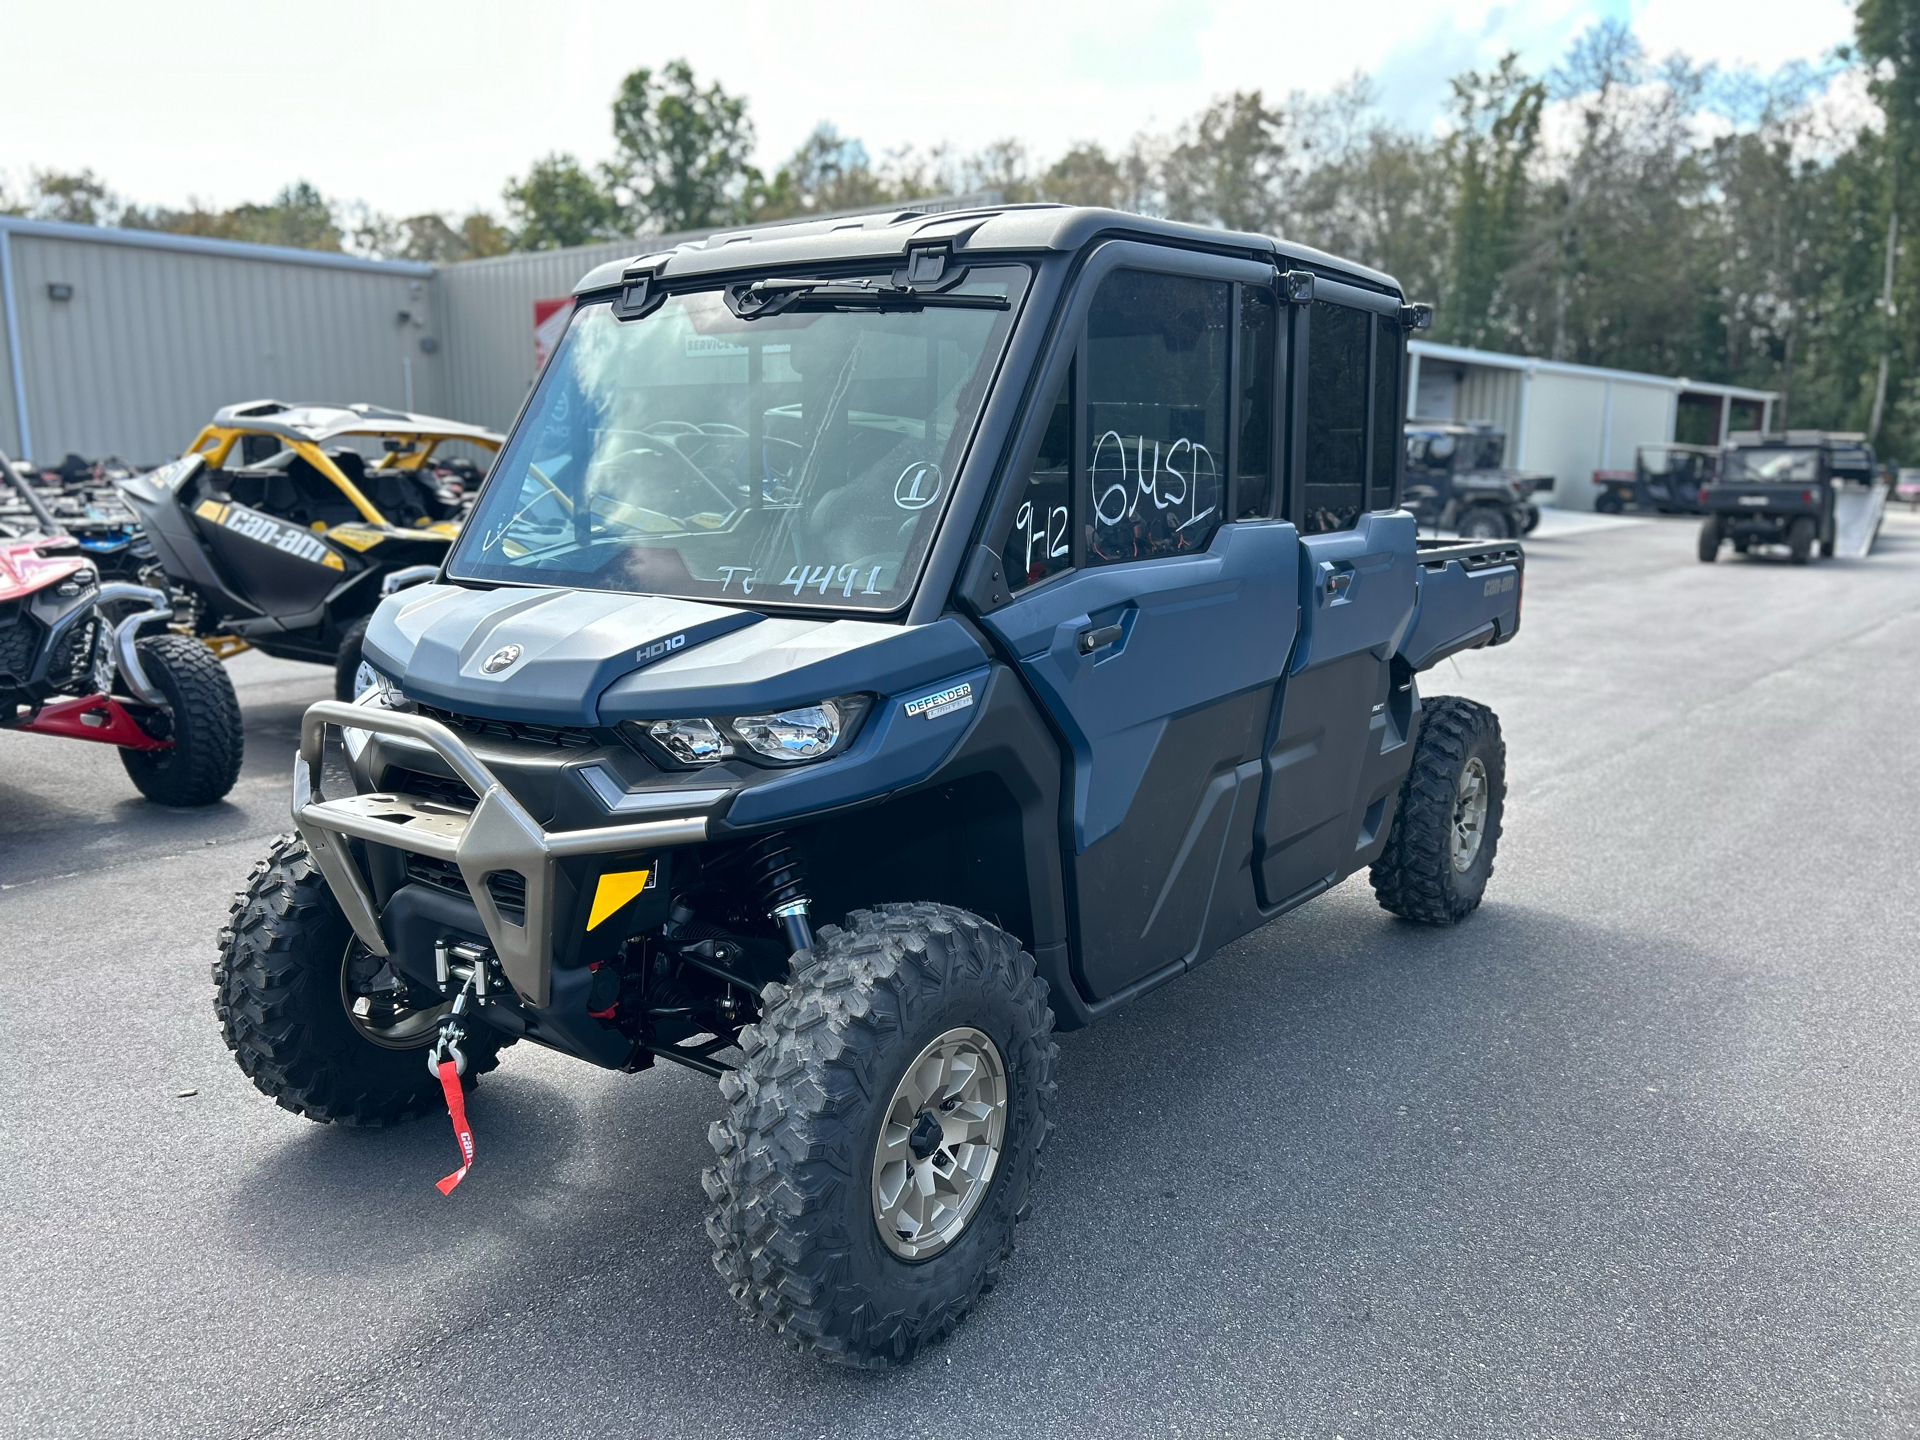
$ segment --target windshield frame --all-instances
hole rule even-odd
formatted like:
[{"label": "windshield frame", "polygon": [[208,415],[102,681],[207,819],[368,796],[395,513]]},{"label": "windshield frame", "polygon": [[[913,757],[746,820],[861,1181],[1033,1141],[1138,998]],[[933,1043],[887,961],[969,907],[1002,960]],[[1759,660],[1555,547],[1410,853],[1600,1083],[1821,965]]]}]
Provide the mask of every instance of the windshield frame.
[{"label": "windshield frame", "polygon": [[[899,598],[886,608],[780,599],[781,582],[774,582],[745,595],[736,590],[707,594],[583,584],[571,576],[530,574],[526,579],[461,572],[479,565],[462,551],[493,486],[506,484],[507,463],[524,426],[538,422],[553,386],[561,382],[562,370],[550,360],[531,387],[443,564],[442,581],[476,589],[514,588],[587,590],[614,594],[647,595],[784,616],[837,620],[898,621],[915,605],[943,536],[954,520],[966,479],[978,463],[981,437],[1036,292],[1042,289],[1043,263],[1025,254],[993,254],[972,258],[933,293],[949,291],[980,271],[1018,270],[1019,276],[1010,282],[1007,306],[990,310],[1003,325],[991,356],[982,354],[979,397],[954,456],[953,475],[935,506],[922,542],[917,538],[893,588]],[[855,261],[702,274],[661,281],[653,292],[659,303],[697,294],[715,295],[731,308],[733,294],[759,280],[792,279],[889,282],[897,272],[896,260],[870,257]],[[620,300],[620,288],[614,287],[577,294],[566,332],[551,354],[564,354],[577,326]],[[649,304],[645,315],[618,323],[645,324],[657,313],[660,304]],[[929,312],[947,308],[936,301],[925,308]],[[749,327],[756,322],[753,316],[740,316]]]}]

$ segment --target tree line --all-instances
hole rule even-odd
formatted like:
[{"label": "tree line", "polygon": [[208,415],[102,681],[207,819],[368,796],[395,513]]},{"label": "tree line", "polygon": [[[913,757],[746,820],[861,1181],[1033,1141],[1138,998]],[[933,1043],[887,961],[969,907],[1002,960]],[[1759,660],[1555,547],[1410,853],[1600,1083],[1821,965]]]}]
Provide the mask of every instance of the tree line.
[{"label": "tree line", "polygon": [[[502,212],[389,217],[293,183],[265,204],[173,210],[126,204],[93,174],[34,173],[22,195],[0,192],[0,211],[439,262],[904,203],[936,195],[995,193],[1000,200],[1092,204],[1286,237],[1385,269],[1437,310],[1432,338],[1476,347],[1779,390],[1783,424],[1869,431],[1886,455],[1920,455],[1920,339],[1900,317],[1920,310],[1920,251],[1907,244],[1920,213],[1920,0],[1858,0],[1854,43],[1832,55],[1760,76],[1649,56],[1627,25],[1604,21],[1580,36],[1552,70],[1530,74],[1514,56],[1453,78],[1444,121],[1427,133],[1389,122],[1364,78],[1322,96],[1230,93],[1168,132],[1142,132],[1117,150],[1086,142],[1048,159],[1011,138],[970,153],[909,147],[879,156],[824,123],[771,175],[752,164],[757,142],[748,103],[678,61],[628,74],[612,101],[613,158],[596,165],[549,153],[505,185]],[[1866,114],[1836,121],[1832,93],[1862,94]]]}]

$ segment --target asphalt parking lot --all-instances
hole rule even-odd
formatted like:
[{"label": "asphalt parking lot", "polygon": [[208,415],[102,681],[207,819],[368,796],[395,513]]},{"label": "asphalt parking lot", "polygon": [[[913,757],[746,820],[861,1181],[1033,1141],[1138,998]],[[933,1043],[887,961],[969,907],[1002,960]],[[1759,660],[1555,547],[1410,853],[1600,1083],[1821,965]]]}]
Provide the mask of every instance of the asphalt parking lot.
[{"label": "asphalt parking lot", "polygon": [[470,1101],[478,1164],[448,1200],[431,1183],[455,1162],[444,1121],[378,1134],[319,1127],[274,1108],[233,1067],[211,1016],[208,964],[229,896],[284,819],[298,715],[330,688],[330,672],[243,655],[232,668],[248,718],[247,771],[228,802],[207,812],[163,812],[138,799],[108,749],[0,733],[0,963],[16,1017],[0,1047],[0,1431],[8,1435],[1309,1436],[1894,1435],[1920,1430],[1920,900],[1920,519],[1898,512],[1866,562],[1694,561],[1692,523],[1632,520],[1531,543],[1523,631],[1512,646],[1443,663],[1422,688],[1482,698],[1500,712],[1510,756],[1506,831],[1486,906],[1463,927],[1434,932],[1387,917],[1358,877],[1096,1028],[1061,1038],[1059,1126],[1034,1213],[1003,1281],[954,1337],[906,1372],[871,1376],[818,1367],[741,1324],[709,1263],[698,1174],[719,1102],[711,1081],[684,1071],[617,1076],[520,1045]]}]

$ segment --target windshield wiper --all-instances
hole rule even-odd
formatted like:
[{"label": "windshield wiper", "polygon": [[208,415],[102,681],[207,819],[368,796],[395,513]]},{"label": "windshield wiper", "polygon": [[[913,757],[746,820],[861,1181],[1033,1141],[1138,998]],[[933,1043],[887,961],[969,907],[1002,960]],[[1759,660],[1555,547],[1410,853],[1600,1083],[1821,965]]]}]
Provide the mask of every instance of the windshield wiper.
[{"label": "windshield wiper", "polygon": [[1006,296],[919,291],[908,287],[823,277],[819,278],[770,278],[757,281],[730,293],[736,315],[742,319],[762,318],[798,309],[845,309],[860,308],[909,310],[932,307],[1007,311],[1011,305]]}]

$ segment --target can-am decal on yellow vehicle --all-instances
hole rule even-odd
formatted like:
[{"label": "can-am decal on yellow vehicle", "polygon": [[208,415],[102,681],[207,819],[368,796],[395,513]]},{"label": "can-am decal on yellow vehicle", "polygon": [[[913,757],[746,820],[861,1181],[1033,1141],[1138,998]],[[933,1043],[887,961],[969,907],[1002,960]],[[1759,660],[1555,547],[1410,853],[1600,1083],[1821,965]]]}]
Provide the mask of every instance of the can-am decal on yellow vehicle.
[{"label": "can-am decal on yellow vehicle", "polygon": [[368,405],[289,404],[267,399],[224,408],[198,433],[180,460],[120,485],[139,517],[180,601],[176,628],[204,639],[222,658],[250,647],[284,658],[336,665],[337,691],[350,697],[366,619],[383,594],[436,571],[503,436],[475,425]]}]

